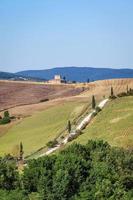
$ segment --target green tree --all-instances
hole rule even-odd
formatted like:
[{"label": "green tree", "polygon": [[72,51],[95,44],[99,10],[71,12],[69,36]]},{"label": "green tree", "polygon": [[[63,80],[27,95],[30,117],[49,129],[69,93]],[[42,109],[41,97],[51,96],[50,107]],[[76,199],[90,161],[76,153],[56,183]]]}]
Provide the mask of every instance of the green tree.
[{"label": "green tree", "polygon": [[8,111],[5,111],[4,113],[4,117],[2,118],[0,118],[0,124],[6,124],[10,122],[11,120],[10,119],[10,115]]},{"label": "green tree", "polygon": [[24,152],[23,149],[23,145],[21,141],[20,143],[20,160],[23,160],[23,156]]},{"label": "green tree", "polygon": [[95,109],[96,105],[95,96],[93,94],[92,99],[92,109]]},{"label": "green tree", "polygon": [[9,118],[10,116],[9,111],[5,111],[4,114],[4,118]]},{"label": "green tree", "polygon": [[114,95],[114,91],[112,86],[111,88],[111,97],[115,96]]},{"label": "green tree", "polygon": [[71,131],[71,123],[69,119],[67,127],[68,130],[68,133],[72,132]]},{"label": "green tree", "polygon": [[11,156],[7,156],[3,158],[0,158],[0,189],[11,190],[18,188],[19,188],[20,183],[19,180],[19,175],[16,167],[16,163]]},{"label": "green tree", "polygon": [[90,81],[89,77],[87,80],[87,83],[91,82]]}]

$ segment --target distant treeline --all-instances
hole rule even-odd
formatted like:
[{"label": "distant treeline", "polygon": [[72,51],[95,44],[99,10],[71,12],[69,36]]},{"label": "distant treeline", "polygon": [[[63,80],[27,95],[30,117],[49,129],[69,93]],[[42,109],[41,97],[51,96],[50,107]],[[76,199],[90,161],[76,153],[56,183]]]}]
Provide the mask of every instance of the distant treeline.
[{"label": "distant treeline", "polygon": [[41,200],[106,200],[128,200],[132,199],[133,193],[132,189],[133,183],[133,177],[132,173],[133,167],[133,155],[131,150],[126,150],[118,148],[111,147],[107,142],[99,141],[90,141],[85,145],[73,144],[64,150],[59,153],[55,155],[42,157],[36,160],[30,160],[27,167],[25,167],[23,173],[19,173],[17,169],[15,160],[11,156],[7,156],[3,158],[0,158],[0,200],[28,200],[32,199]]}]

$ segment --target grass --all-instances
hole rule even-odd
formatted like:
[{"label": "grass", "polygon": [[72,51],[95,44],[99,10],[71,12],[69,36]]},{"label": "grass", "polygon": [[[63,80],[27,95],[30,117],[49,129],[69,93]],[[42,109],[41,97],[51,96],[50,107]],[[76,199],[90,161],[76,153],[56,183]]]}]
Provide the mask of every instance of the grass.
[{"label": "grass", "polygon": [[78,142],[85,144],[89,139],[100,139],[104,140],[108,142],[113,146],[117,146],[127,148],[132,148],[133,144],[133,97],[122,97],[124,98],[119,98],[108,103],[108,104],[104,109],[104,110],[97,115],[93,120],[89,126],[83,131],[83,134],[78,137],[75,141]]},{"label": "grass", "polygon": [[42,147],[45,146],[48,141],[52,140],[58,135],[60,131],[65,128],[67,123],[68,119],[72,120],[80,114],[86,105],[86,104],[87,103],[75,101],[77,102],[72,102],[62,103],[61,105],[57,105],[53,107],[49,108],[44,111],[39,112],[34,114],[30,117],[28,117],[24,119],[19,123],[15,125],[7,131],[7,133],[1,136],[0,139],[0,155],[2,155],[8,153],[12,153],[13,149],[21,142],[23,143],[25,155],[28,155],[32,153]]}]

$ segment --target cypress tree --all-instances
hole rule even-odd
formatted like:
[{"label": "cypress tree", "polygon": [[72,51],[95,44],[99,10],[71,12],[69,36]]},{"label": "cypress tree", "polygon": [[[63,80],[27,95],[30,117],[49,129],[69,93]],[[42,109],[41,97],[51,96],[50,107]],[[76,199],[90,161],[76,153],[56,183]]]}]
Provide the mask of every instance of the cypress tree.
[{"label": "cypress tree", "polygon": [[21,141],[20,143],[20,160],[23,160],[23,156],[24,152],[23,149],[23,145]]},{"label": "cypress tree", "polygon": [[96,105],[95,96],[93,94],[92,99],[92,109],[95,109]]},{"label": "cypress tree", "polygon": [[111,97],[115,96],[114,95],[113,87],[111,87]]},{"label": "cypress tree", "polygon": [[71,131],[71,123],[69,119],[68,124],[68,133],[72,132]]}]

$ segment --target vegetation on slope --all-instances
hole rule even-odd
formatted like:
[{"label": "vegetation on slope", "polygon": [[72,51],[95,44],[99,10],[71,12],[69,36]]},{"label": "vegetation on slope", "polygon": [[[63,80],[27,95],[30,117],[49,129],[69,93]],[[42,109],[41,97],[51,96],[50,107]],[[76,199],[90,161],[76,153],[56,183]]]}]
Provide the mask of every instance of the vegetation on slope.
[{"label": "vegetation on slope", "polygon": [[8,130],[8,132],[0,137],[0,154],[2,155],[6,153],[12,153],[12,152],[16,146],[17,145],[22,141],[24,146],[25,155],[29,154],[35,151],[44,146],[50,141],[57,137],[62,130],[67,126],[67,121],[69,120],[73,120],[82,113],[82,111],[84,108],[88,103],[77,101],[75,102],[69,102],[60,104],[45,110],[46,111],[39,112],[34,114],[33,116],[26,118],[22,121]]},{"label": "vegetation on slope", "polygon": [[130,97],[124,97],[118,98],[108,103],[108,106],[105,107],[103,111],[99,113],[97,117],[93,119],[92,123],[84,130],[82,135],[77,138],[76,141],[84,144],[89,139],[102,139],[110,144],[114,146],[118,146],[122,147],[129,148],[133,146],[133,134],[132,136],[133,130],[133,96],[128,96]]},{"label": "vegetation on slope", "polygon": [[1,200],[27,200],[31,199],[42,200],[92,200],[131,200],[133,195],[132,186],[133,182],[132,171],[132,163],[133,155],[131,151],[127,151],[123,149],[118,148],[114,148],[108,145],[108,143],[100,141],[89,141],[86,145],[74,144],[57,155],[50,156],[46,156],[37,160],[33,160],[29,161],[28,166],[24,169],[24,173],[20,176],[12,161],[6,158],[0,159],[0,194]]}]

